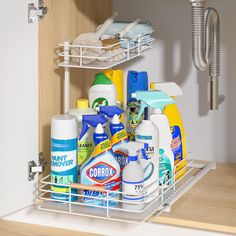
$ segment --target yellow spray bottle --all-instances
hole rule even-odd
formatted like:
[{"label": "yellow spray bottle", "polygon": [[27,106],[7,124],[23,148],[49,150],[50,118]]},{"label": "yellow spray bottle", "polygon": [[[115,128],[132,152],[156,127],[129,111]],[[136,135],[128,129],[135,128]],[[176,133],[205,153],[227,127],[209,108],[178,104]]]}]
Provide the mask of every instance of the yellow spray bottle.
[{"label": "yellow spray bottle", "polygon": [[[104,73],[108,78],[112,81],[116,88],[117,100],[119,106],[123,109],[124,109],[123,104],[124,106],[124,80],[123,71],[121,70],[105,70]],[[124,115],[122,114],[120,119],[123,124],[124,121]]]},{"label": "yellow spray bottle", "polygon": [[[187,156],[187,149],[186,136],[184,130],[183,124],[180,113],[176,105],[177,104],[170,104],[165,107],[164,112],[168,119],[171,129],[172,136],[172,140],[171,147],[174,154],[175,160],[176,179],[177,179],[184,175],[186,171],[184,167],[186,166],[186,160],[184,160]],[[175,83],[174,82],[160,83],[156,83],[154,82],[150,84],[150,88],[153,90],[159,90],[174,98],[176,96],[183,95],[182,89]]]}]

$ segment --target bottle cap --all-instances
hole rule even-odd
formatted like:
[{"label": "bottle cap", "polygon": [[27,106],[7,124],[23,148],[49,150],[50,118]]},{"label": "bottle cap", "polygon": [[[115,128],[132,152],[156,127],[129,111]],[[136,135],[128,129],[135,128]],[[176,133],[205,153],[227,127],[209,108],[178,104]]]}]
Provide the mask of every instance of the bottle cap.
[{"label": "bottle cap", "polygon": [[98,73],[97,75],[96,73],[95,79],[93,83],[93,85],[104,84],[113,84],[111,80],[103,73]]},{"label": "bottle cap", "polygon": [[104,129],[102,125],[102,124],[99,123],[96,128],[95,131],[96,134],[103,134],[104,133]]},{"label": "bottle cap", "polygon": [[88,99],[78,99],[77,102],[77,108],[81,109],[85,109],[88,108]]}]

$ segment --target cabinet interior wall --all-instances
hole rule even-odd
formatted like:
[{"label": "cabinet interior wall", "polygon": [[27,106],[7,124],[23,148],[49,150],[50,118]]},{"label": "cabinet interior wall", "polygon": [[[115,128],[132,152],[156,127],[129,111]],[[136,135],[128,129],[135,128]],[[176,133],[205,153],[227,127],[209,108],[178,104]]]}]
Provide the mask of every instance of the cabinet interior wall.
[{"label": "cabinet interior wall", "polygon": [[[63,87],[64,69],[57,66],[58,58],[57,53],[59,49],[58,43],[75,38],[78,34],[91,31],[95,29],[97,25],[102,23],[105,19],[111,15],[112,11],[112,0],[45,0],[45,4],[49,9],[49,11],[42,22],[39,23],[39,151],[43,151],[46,158],[49,158],[50,154],[50,128],[51,118],[53,115],[63,113]],[[77,98],[87,97],[87,90],[93,79],[96,72],[97,71],[81,69],[71,69],[71,95],[70,106],[75,107]]]}]

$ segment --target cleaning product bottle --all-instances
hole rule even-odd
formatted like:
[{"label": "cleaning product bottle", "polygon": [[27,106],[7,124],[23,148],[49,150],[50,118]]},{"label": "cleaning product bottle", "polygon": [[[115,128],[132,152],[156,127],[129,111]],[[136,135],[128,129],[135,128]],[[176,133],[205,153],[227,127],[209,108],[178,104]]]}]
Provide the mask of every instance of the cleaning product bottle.
[{"label": "cleaning product bottle", "polygon": [[141,116],[145,108],[148,107],[154,108],[153,113],[148,118],[155,124],[159,131],[159,155],[160,153],[159,160],[159,172],[160,184],[164,189],[173,183],[174,171],[174,156],[173,152],[171,148],[172,137],[169,123],[167,118],[165,114],[163,114],[164,107],[169,104],[173,104],[176,102],[170,97],[161,91],[138,91],[132,95],[141,101],[141,107],[138,116]]},{"label": "cleaning product bottle", "polygon": [[144,157],[145,155],[145,150],[148,146],[147,144],[143,143],[134,142],[130,142],[126,144],[124,144],[124,146],[128,151],[129,155],[128,156],[128,160],[129,162],[125,167],[123,171],[122,186],[122,200],[126,202],[122,202],[122,207],[125,209],[140,211],[144,206],[144,173],[142,168],[138,161],[138,154],[137,152],[141,150]]},{"label": "cleaning product bottle", "polygon": [[121,70],[105,70],[104,73],[113,83],[115,86],[116,87],[117,101],[120,107],[123,108],[124,104],[124,91],[123,93],[124,88],[124,84],[123,71]]},{"label": "cleaning product bottle", "polygon": [[140,104],[138,100],[134,98],[132,98],[131,94],[139,90],[148,90],[148,75],[146,71],[140,72],[134,71],[130,71],[128,72],[127,83],[127,131],[129,140],[131,141],[135,140],[135,130],[141,122],[145,115],[143,111],[142,116],[137,116],[139,112],[140,108]]},{"label": "cleaning product bottle", "polygon": [[[52,117],[51,124],[51,182],[58,185],[51,184],[51,190],[54,191],[50,196],[54,199],[66,201],[76,201],[78,197],[73,196],[69,200],[69,188],[57,184],[68,184],[77,182],[78,178],[77,173],[77,136],[78,138],[76,117],[67,114],[63,115],[57,115]],[[71,189],[72,194],[77,194],[77,189]]]},{"label": "cleaning product bottle", "polygon": [[[113,153],[110,141],[107,135],[104,131],[103,127],[99,120],[94,117],[88,115],[83,118],[83,128],[80,138],[82,138],[87,131],[88,124],[96,127],[93,137],[95,145],[95,148],[90,160],[82,166],[81,171],[81,183],[83,184],[95,186],[104,186],[108,190],[113,190],[109,194],[109,198],[113,200],[109,200],[109,206],[116,206],[118,202],[114,201],[119,199],[119,195],[117,192],[120,188],[120,167]],[[106,197],[106,193],[88,190],[83,190],[82,193],[84,196],[83,201],[87,204],[94,206],[98,205],[101,206],[107,206]],[[88,197],[97,197],[102,199],[94,199]],[[102,115],[104,119],[106,118]]]},{"label": "cleaning product bottle", "polygon": [[[169,122],[172,134],[172,140],[171,147],[174,154],[175,159],[175,163],[176,179],[177,179],[184,175],[186,171],[185,167],[186,165],[187,149],[186,136],[184,130],[183,122],[182,121],[181,116],[176,104],[168,104],[164,109],[164,113],[167,117]],[[165,93],[173,98],[176,96],[184,95],[183,94],[182,90],[176,83],[172,82],[169,82],[165,83],[151,83],[151,89],[155,90],[159,90]]]},{"label": "cleaning product bottle", "polygon": [[[81,140],[79,139],[78,138],[78,143],[77,148],[78,146],[78,164],[79,168],[89,159],[93,151],[94,147],[93,139],[92,134],[92,129],[85,134]],[[82,128],[82,116],[84,115],[97,114],[97,113],[95,110],[88,107],[88,100],[86,99],[78,99],[77,102],[77,107],[78,108],[69,110],[69,114],[73,115],[76,117],[78,125],[78,136],[81,132]]]},{"label": "cleaning product bottle", "polygon": [[[104,74],[112,81],[116,88],[117,99],[116,97],[116,99],[119,106],[123,109],[124,109],[124,80],[123,71],[121,70],[104,70]],[[123,113],[120,117],[121,122],[124,123],[124,115]]]},{"label": "cleaning product bottle", "polygon": [[124,112],[123,110],[116,106],[101,106],[99,110],[99,112],[105,115],[110,118],[112,118],[109,125],[112,138],[111,139],[112,148],[116,158],[120,165],[121,172],[121,174],[128,161],[127,156],[127,151],[123,148],[123,144],[128,142],[127,132],[126,131],[124,127],[124,126],[120,120],[119,116]]},{"label": "cleaning product bottle", "polygon": [[144,172],[144,185],[145,197],[145,202],[149,202],[155,198],[159,193],[158,192],[159,186],[158,182],[159,176],[159,132],[157,128],[151,120],[143,120],[139,126],[137,128],[135,132],[136,133],[135,140],[142,143],[147,143],[148,145],[147,149],[145,150],[147,155],[148,159],[142,158],[140,160],[141,166]]},{"label": "cleaning product bottle", "polygon": [[103,73],[98,73],[97,75],[96,73],[95,79],[92,85],[89,90],[89,103],[91,108],[95,109],[100,106],[104,106],[113,105],[115,106],[117,101],[116,100],[117,95],[116,94],[116,90],[115,86],[109,78]]}]

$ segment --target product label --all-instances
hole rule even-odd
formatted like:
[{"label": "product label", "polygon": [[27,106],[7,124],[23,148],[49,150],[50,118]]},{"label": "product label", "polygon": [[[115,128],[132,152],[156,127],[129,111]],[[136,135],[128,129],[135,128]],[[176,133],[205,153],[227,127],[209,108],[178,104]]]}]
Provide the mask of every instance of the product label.
[{"label": "product label", "polygon": [[[69,184],[73,182],[77,182],[77,149],[76,145],[77,143],[77,139],[69,140],[58,140],[52,139],[51,146],[51,182],[57,184]],[[51,190],[52,190],[59,193],[54,193],[53,192],[52,197],[57,199],[68,200],[68,195],[58,194],[60,193],[64,193],[69,192],[69,188],[64,186],[56,185],[51,185]],[[76,193],[77,191],[72,189],[72,193]]]},{"label": "product label", "polygon": [[135,141],[135,130],[144,118],[144,113],[139,119],[137,118],[141,107],[140,102],[136,101],[133,101],[128,103],[128,124],[127,129],[128,137],[130,141]]},{"label": "product label", "polygon": [[92,108],[95,109],[100,106],[108,106],[109,104],[108,105],[108,100],[107,99],[103,97],[98,97],[100,98],[95,99],[92,105]]},{"label": "product label", "polygon": [[143,195],[144,187],[144,183],[143,181],[135,182],[128,182],[123,180],[122,183],[122,189],[123,195],[121,196],[125,199],[123,200],[140,200],[144,199],[144,193]]},{"label": "product label", "polygon": [[78,141],[78,162],[79,166],[82,166],[91,156],[93,152],[94,148],[94,144],[92,140],[82,140]]},{"label": "product label", "polygon": [[104,152],[109,151],[107,150],[111,150],[111,144],[109,140],[107,140],[109,139],[105,140],[100,143],[96,146],[92,155],[93,158],[96,157]]},{"label": "product label", "polygon": [[165,188],[172,184],[173,182],[172,178],[173,176],[173,170],[168,156],[166,155],[165,154],[164,149],[160,148],[159,166],[159,170],[160,186],[164,187]]},{"label": "product label", "polygon": [[122,147],[122,143],[127,142],[128,142],[128,139],[126,130],[120,130],[120,131],[116,133],[112,136],[112,140],[113,150],[115,156],[117,160],[120,165],[120,168],[121,172],[122,172],[125,166],[126,166],[128,162],[128,157],[127,159],[128,154],[124,151]]},{"label": "product label", "polygon": [[173,152],[175,160],[175,163],[177,163],[181,161],[182,160],[183,160],[182,143],[181,131],[179,127],[180,126],[171,126],[172,139],[171,148]]},{"label": "product label", "polygon": [[106,182],[113,177],[117,173],[116,169],[107,163],[100,161],[102,162],[97,163],[91,167],[86,171],[86,175],[91,179],[98,183],[102,184]]}]

